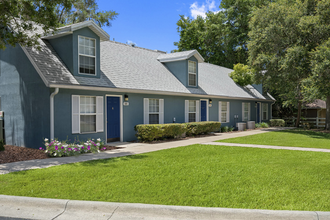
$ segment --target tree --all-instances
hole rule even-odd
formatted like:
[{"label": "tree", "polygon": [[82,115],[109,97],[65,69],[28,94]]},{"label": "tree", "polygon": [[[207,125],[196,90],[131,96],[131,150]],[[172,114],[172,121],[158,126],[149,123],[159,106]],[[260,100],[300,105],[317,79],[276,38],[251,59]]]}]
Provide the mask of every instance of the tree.
[{"label": "tree", "polygon": [[56,12],[58,17],[58,22],[63,25],[64,25],[81,22],[88,20],[92,20],[100,26],[100,27],[105,26],[111,26],[111,21],[113,21],[118,15],[119,14],[112,10],[106,11],[100,11],[98,10],[98,6],[96,2],[96,0],[72,0],[73,2],[72,7],[69,8],[63,7],[60,5],[56,8]]},{"label": "tree", "polygon": [[180,15],[180,19],[177,23],[178,27],[177,29],[180,36],[180,41],[173,44],[179,48],[174,51],[183,51],[195,49],[203,56],[206,62],[227,67],[232,69],[234,64],[240,63],[247,64],[248,53],[247,52],[247,44],[249,27],[248,23],[251,16],[251,12],[262,5],[267,4],[271,0],[261,0],[257,1],[253,0],[221,0],[220,11],[216,13],[208,12],[205,19],[199,16],[195,19],[187,18]]},{"label": "tree", "polygon": [[234,82],[243,87],[249,85],[253,84],[253,72],[249,66],[248,65],[240,64],[241,63],[234,65],[234,71],[230,73],[230,77],[232,78]]},{"label": "tree", "polygon": [[59,25],[57,21],[57,15],[55,11],[56,7],[60,5],[62,8],[66,9],[71,8],[72,0],[1,0],[0,15],[0,49],[4,50],[8,44],[9,45],[14,46],[18,43],[24,46],[29,46],[38,45],[37,39],[41,36],[37,33],[32,34],[35,29],[35,23],[41,24],[45,33],[47,33],[57,28]]},{"label": "tree", "polygon": [[312,74],[311,61],[312,63],[311,53],[330,36],[330,30],[326,24],[329,23],[329,13],[328,8],[323,8],[323,6],[328,4],[326,0],[308,0],[302,1],[284,0],[280,0],[272,3],[253,12],[250,24],[249,40],[248,44],[249,58],[249,64],[255,71],[255,79],[257,83],[262,82],[265,87],[274,90],[286,98],[285,105],[290,105],[297,106],[298,110],[296,125],[298,128],[300,119],[302,103],[304,96],[302,88],[304,80]]}]

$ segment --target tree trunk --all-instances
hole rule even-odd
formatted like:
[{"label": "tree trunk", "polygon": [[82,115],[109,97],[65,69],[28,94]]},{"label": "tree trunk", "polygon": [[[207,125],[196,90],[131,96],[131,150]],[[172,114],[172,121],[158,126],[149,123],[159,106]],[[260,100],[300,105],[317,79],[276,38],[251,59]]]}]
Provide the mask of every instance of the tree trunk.
[{"label": "tree trunk", "polygon": [[297,118],[295,126],[298,128],[300,123],[301,113],[302,102],[300,101],[298,101],[298,111]]},{"label": "tree trunk", "polygon": [[328,95],[326,101],[326,121],[325,128],[326,130],[330,130],[330,95]]}]

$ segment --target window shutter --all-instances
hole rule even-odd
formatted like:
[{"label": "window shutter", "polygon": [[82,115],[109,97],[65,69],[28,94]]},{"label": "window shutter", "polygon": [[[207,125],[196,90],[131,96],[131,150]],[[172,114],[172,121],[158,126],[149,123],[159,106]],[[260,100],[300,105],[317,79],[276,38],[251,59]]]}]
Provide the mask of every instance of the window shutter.
[{"label": "window shutter", "polygon": [[159,124],[164,124],[164,99],[159,99]]},{"label": "window shutter", "polygon": [[185,100],[185,121],[186,123],[189,122],[189,100]]},{"label": "window shutter", "polygon": [[244,101],[242,104],[242,121],[244,121]]},{"label": "window shutter", "polygon": [[76,95],[72,95],[72,134],[75,134],[80,133],[80,96]]},{"label": "window shutter", "polygon": [[221,118],[222,112],[222,108],[221,107],[222,105],[220,100],[219,103],[219,113],[218,118],[219,116],[219,122],[221,122],[222,124]]},{"label": "window shutter", "polygon": [[248,103],[248,121],[250,121],[250,114],[251,110],[250,107],[250,103]]},{"label": "window shutter", "polygon": [[226,122],[229,123],[230,121],[230,102],[227,102],[227,113],[226,114],[227,118]]},{"label": "window shutter", "polygon": [[199,105],[200,101],[196,101],[196,122],[199,122],[200,120],[200,112],[199,114],[200,110],[200,103]]},{"label": "window shutter", "polygon": [[149,98],[144,98],[144,124],[149,124]]},{"label": "window shutter", "polygon": [[104,120],[103,113],[104,109],[103,104],[103,96],[97,96],[96,99],[96,132],[103,132],[104,130]]}]

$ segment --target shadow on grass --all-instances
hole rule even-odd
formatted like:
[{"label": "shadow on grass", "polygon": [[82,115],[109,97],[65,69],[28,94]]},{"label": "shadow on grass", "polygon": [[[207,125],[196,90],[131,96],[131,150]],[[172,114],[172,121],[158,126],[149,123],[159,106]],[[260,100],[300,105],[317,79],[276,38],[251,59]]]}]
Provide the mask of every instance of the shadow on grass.
[{"label": "shadow on grass", "polygon": [[286,133],[295,134],[299,134],[307,136],[311,138],[319,139],[323,139],[330,140],[330,133],[326,133],[315,131],[299,129],[294,129],[292,130],[288,130],[276,131],[274,132],[281,133]]}]

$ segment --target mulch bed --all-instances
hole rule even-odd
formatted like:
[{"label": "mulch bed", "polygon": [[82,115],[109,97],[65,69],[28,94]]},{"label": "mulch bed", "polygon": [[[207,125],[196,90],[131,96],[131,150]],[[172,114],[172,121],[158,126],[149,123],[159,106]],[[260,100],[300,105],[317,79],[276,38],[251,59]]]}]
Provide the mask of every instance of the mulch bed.
[{"label": "mulch bed", "polygon": [[[9,145],[5,145],[5,151],[0,151],[0,164],[16,162],[21,161],[31,160],[38,159],[43,159],[50,158],[47,154],[38,149],[34,149],[30,148],[20,147]],[[110,150],[119,149],[123,147],[118,147],[105,145],[106,150]]]}]

